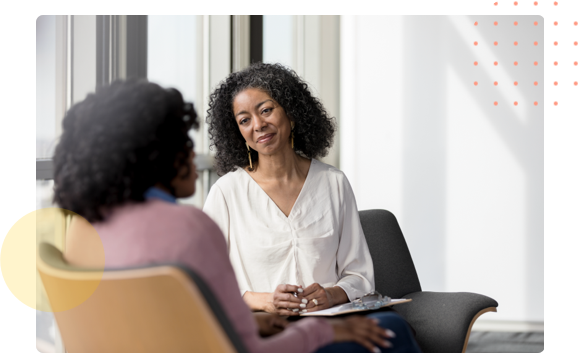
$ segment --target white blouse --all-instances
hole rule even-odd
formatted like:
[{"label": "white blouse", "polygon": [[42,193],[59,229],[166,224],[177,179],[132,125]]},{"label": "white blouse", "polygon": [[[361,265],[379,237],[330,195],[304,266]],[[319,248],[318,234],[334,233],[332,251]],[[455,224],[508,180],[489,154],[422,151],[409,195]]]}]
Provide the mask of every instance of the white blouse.
[{"label": "white blouse", "polygon": [[247,291],[258,292],[273,292],[278,284],[290,284],[306,286],[318,282],[322,287],[340,286],[352,300],[374,290],[374,274],[372,261],[360,222],[354,194],[344,173],[333,167],[313,159],[303,187],[288,217],[278,207],[246,171],[240,168],[223,176],[211,188],[203,209],[218,225],[225,235],[229,254],[242,295]]}]

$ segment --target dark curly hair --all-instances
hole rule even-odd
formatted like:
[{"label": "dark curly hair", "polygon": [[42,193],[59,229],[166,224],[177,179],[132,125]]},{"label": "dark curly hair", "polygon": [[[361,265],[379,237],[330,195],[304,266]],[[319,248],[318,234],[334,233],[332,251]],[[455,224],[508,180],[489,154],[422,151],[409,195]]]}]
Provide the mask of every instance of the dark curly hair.
[{"label": "dark curly hair", "polygon": [[[254,63],[244,70],[230,74],[225,80],[221,82],[210,96],[208,114],[206,120],[209,126],[210,148],[215,146],[216,152],[215,158],[217,174],[222,175],[234,170],[237,166],[244,168],[249,165],[248,155],[244,138],[240,132],[233,113],[233,102],[237,94],[248,88],[254,88],[262,90],[270,95],[284,110],[290,120],[295,122],[294,135],[294,143],[295,151],[309,158],[316,158],[325,156],[332,145],[334,134],[336,130],[335,119],[329,116],[319,99],[313,96],[309,90],[307,83],[303,80],[292,70],[280,64]],[[258,153],[251,149],[252,161],[258,161]]]},{"label": "dark curly hair", "polygon": [[90,95],[81,102],[74,105],[67,113],[62,123],[63,131],[54,156],[54,201],[60,207],[77,213],[91,222],[103,220],[105,210],[129,201],[142,202],[146,190],[158,182],[174,193],[170,183],[184,166],[190,171],[187,159],[194,143],[188,135],[189,129],[200,127],[192,104],[184,102],[181,93],[174,89],[163,89],[159,85],[142,80],[115,81]]}]

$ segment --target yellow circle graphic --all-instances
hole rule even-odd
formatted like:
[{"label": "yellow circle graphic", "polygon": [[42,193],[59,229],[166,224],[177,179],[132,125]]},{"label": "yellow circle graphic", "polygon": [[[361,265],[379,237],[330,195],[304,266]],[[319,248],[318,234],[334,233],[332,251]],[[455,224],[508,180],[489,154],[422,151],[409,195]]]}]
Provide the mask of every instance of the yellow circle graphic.
[{"label": "yellow circle graphic", "polygon": [[59,312],[75,308],[86,301],[95,292],[102,278],[105,260],[103,245],[94,227],[81,216],[73,212],[58,208],[44,208],[29,213],[18,220],[9,231],[4,240],[0,254],[0,263],[3,279],[15,297],[29,307],[42,311]]},{"label": "yellow circle graphic", "polygon": [[4,281],[13,294],[21,301],[27,305],[35,308],[36,295],[35,266],[35,246],[36,218],[34,213],[30,213],[20,219],[17,223],[13,225],[9,232],[5,237],[0,254],[0,264]]}]

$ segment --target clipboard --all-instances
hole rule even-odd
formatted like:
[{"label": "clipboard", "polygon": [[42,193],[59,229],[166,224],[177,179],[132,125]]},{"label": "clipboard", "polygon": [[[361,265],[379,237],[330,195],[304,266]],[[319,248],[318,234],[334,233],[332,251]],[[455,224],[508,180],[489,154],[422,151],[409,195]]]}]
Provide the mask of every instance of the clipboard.
[{"label": "clipboard", "polygon": [[[299,315],[302,316],[335,316],[343,314],[353,313],[360,312],[367,312],[376,310],[378,309],[355,309],[352,302],[339,305],[326,309],[313,312],[308,312]],[[380,307],[385,307],[411,302],[413,299],[400,298],[402,299],[393,299],[388,303]]]}]

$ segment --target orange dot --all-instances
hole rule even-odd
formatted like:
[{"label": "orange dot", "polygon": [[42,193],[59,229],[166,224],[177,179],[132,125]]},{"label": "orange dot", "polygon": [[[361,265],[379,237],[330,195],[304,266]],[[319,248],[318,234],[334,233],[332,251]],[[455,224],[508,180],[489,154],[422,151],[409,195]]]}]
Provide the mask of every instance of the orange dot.
[{"label": "orange dot", "polygon": [[518,64],[518,63],[516,60],[514,63],[514,66],[517,66]]},{"label": "orange dot", "polygon": [[535,80],[534,85],[537,86],[538,84],[537,80],[536,82]]},{"label": "orange dot", "polygon": [[476,27],[478,24],[477,20],[474,24]]},{"label": "orange dot", "polygon": [[554,3],[554,6],[557,6],[558,4],[558,3],[556,0]]},{"label": "orange dot", "polygon": [[536,21],[534,21],[534,26],[537,26],[538,24],[538,22]]},{"label": "orange dot", "polygon": [[517,20],[516,22],[515,20],[514,25],[517,26],[518,24]]},{"label": "orange dot", "polygon": [[518,84],[518,83],[516,80],[514,83],[514,86],[517,86]]},{"label": "orange dot", "polygon": [[495,26],[499,25],[498,24],[497,20],[496,22],[495,20],[493,24],[495,25],[493,26]]},{"label": "orange dot", "polygon": [[577,80],[576,82],[575,80],[574,85],[577,86],[578,84]]},{"label": "orange dot", "polygon": [[494,105],[497,106],[498,104],[497,100],[496,102],[495,100]]},{"label": "orange dot", "polygon": [[536,42],[535,40],[534,45],[537,46],[538,44],[537,40]]},{"label": "orange dot", "polygon": [[475,40],[474,45],[477,46],[478,44],[477,40],[476,42]]},{"label": "orange dot", "polygon": [[577,46],[578,44],[577,40],[576,42],[575,40],[574,45]]},{"label": "orange dot", "polygon": [[478,84],[477,80],[476,82],[475,80],[474,85],[477,86]]},{"label": "orange dot", "polygon": [[517,106],[518,104],[518,103],[516,100],[514,103],[514,106]]},{"label": "orange dot", "polygon": [[574,25],[577,26],[578,24],[577,20],[576,22],[575,20]]},{"label": "orange dot", "polygon": [[577,60],[576,62],[575,60],[574,65],[577,66],[578,64]]},{"label": "orange dot", "polygon": [[537,0],[536,2],[535,0],[534,5],[537,6],[538,4]]},{"label": "orange dot", "polygon": [[536,102],[535,100],[534,105],[537,106],[538,104],[537,100]]},{"label": "orange dot", "polygon": [[554,25],[557,26],[558,24],[557,20],[556,22],[555,20]]},{"label": "orange dot", "polygon": [[514,45],[517,46],[518,44],[517,40],[516,42],[515,40]]},{"label": "orange dot", "polygon": [[558,64],[557,60],[556,62],[555,60],[554,65],[557,66]]},{"label": "orange dot", "polygon": [[498,84],[497,80],[496,82],[495,80],[494,85],[497,86]]},{"label": "orange dot", "polygon": [[556,82],[555,80],[554,85],[557,86],[558,84],[557,80]]},{"label": "orange dot", "polygon": [[497,6],[498,4],[498,2],[496,2],[495,1],[494,6]]},{"label": "orange dot", "polygon": [[537,60],[536,62],[535,60],[534,65],[537,66],[538,64]]},{"label": "orange dot", "polygon": [[497,66],[498,64],[497,60],[496,62],[495,60],[494,65]]},{"label": "orange dot", "polygon": [[516,0],[514,3],[514,6],[517,6],[518,4],[518,3]]},{"label": "orange dot", "polygon": [[557,100],[556,102],[555,100],[554,105],[557,106],[558,104]]},{"label": "orange dot", "polygon": [[474,63],[474,66],[477,66],[478,64],[478,63],[476,60]]},{"label": "orange dot", "polygon": [[558,45],[558,42],[554,42],[554,45]]},{"label": "orange dot", "polygon": [[495,40],[494,45],[497,46],[498,44],[497,40],[496,42]]}]

